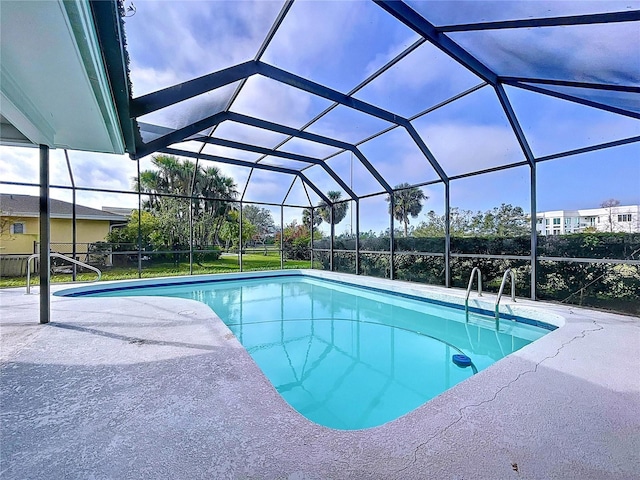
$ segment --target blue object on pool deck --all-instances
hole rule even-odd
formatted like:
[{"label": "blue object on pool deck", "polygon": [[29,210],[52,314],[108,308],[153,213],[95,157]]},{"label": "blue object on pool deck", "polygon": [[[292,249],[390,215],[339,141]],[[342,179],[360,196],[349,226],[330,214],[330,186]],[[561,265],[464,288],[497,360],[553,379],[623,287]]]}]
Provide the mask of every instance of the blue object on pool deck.
[{"label": "blue object on pool deck", "polygon": [[462,367],[467,367],[472,365],[472,361],[471,360],[468,356],[460,354],[456,354],[452,356],[452,360],[457,366]]}]

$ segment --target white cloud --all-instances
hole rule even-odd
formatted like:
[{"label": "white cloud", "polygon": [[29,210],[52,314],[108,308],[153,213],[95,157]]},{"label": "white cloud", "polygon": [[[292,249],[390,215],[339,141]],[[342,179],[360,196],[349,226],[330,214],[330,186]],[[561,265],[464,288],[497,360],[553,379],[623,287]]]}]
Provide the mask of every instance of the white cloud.
[{"label": "white cloud", "polygon": [[[314,200],[318,198],[314,192],[306,185],[306,190],[309,194],[308,198],[302,185],[302,181],[298,178],[295,183],[287,198],[287,204],[305,206],[309,205],[309,198],[313,203],[317,203]],[[297,212],[298,215],[301,215],[301,212]]]},{"label": "white cloud", "polygon": [[640,124],[637,120],[559,99],[515,88],[508,88],[507,93],[518,116],[525,134],[535,155],[542,156],[634,136],[640,135]]},{"label": "white cloud", "polygon": [[508,128],[495,125],[476,125],[461,123],[442,123],[423,125],[418,131],[448,176],[452,176],[524,160],[524,156],[512,131]]},{"label": "white cloud", "polygon": [[321,159],[338,151],[338,149],[324,144],[309,141],[296,137],[295,137],[278,149],[280,150]]},{"label": "white cloud", "polygon": [[380,68],[385,65],[398,55],[404,51],[407,47],[404,41],[400,41],[400,42],[389,44],[387,48],[383,51],[378,52],[368,63],[365,68],[366,77],[370,76]]},{"label": "white cloud", "polygon": [[324,193],[331,191],[340,191],[343,199],[348,197],[344,191],[330,176],[321,166],[317,165],[307,169],[303,173],[318,189]]},{"label": "white cloud", "polygon": [[[139,2],[136,15],[126,20],[134,92],[137,96],[253,58],[283,3],[254,0],[239,2]],[[264,60],[283,61],[298,74],[335,76],[335,83],[352,74],[339,68],[355,52],[364,58],[358,74],[370,73],[401,50],[413,35],[401,35],[397,29],[367,49],[355,50],[349,42],[356,41],[379,8],[362,2],[296,2]],[[629,30],[622,24],[598,27],[575,27],[469,34],[474,50],[485,46],[495,53],[497,48],[507,53],[508,66],[528,73],[527,65],[515,63],[522,52],[531,52],[534,69],[552,67],[557,74],[595,81],[607,75],[625,75],[616,69],[623,65],[627,69],[637,57],[637,41],[629,41]],[[494,126],[447,121],[425,127],[421,132],[449,175],[523,159],[511,130]],[[415,111],[422,109],[436,92],[449,93],[469,87],[472,76],[460,74],[460,68],[429,44],[425,45],[367,87],[365,99],[409,100]],[[237,110],[299,127],[324,103],[300,91],[260,77],[250,78],[235,106]],[[437,178],[423,155],[405,133],[402,138],[388,137],[370,150],[371,160],[392,185],[405,181],[413,183]],[[124,157],[70,152],[78,185],[129,190],[136,164]],[[569,8],[580,14],[589,8],[585,2],[499,2],[483,5],[484,10],[475,10],[477,2],[467,3],[468,8],[452,9],[444,2],[421,2],[426,9],[447,6],[449,15],[485,15],[492,18],[516,18],[533,5],[541,12],[545,9]],[[548,135],[537,127],[531,132],[544,149],[553,150],[562,138],[574,138],[577,130],[588,137],[601,138],[604,132],[614,138],[622,128],[620,121],[587,122],[563,118]],[[175,106],[178,112],[158,112],[151,120],[176,127],[207,114],[220,106],[235,87],[231,86]],[[12,149],[0,146],[0,175],[4,181],[38,182],[38,155],[36,149]],[[225,121],[216,131],[221,137],[272,147],[285,136]],[[289,181],[257,175],[251,186],[252,195],[270,197],[289,187]],[[295,139],[282,149],[323,157],[333,149]],[[52,183],[69,184],[65,162],[58,157],[62,151],[53,151],[51,169]],[[241,191],[250,170],[217,163],[223,174],[235,177]],[[97,208],[116,199],[109,194],[83,193],[81,202]],[[316,168],[305,172],[316,179],[321,190],[340,189],[325,173]],[[223,147],[207,147],[209,151],[231,156]],[[615,9],[622,10],[637,2],[623,1]],[[148,157],[142,161],[142,169],[150,167]],[[53,191],[52,195],[68,196],[67,192]],[[613,2],[603,2],[607,9],[614,9]],[[341,127],[330,125],[334,133]],[[15,187],[2,186],[4,192]],[[475,40],[487,38],[482,45]],[[589,68],[585,68],[585,59],[589,59]]]},{"label": "white cloud", "polygon": [[371,83],[369,88],[378,91],[386,92],[391,88],[404,92],[408,89],[414,91],[433,83],[445,79],[452,84],[453,89],[464,80],[465,75],[460,75],[461,71],[467,72],[465,69],[429,43],[425,43]]},{"label": "white cloud", "polygon": [[409,116],[436,104],[480,83],[480,79],[432,45],[427,43],[417,49],[362,89],[354,95],[360,99],[406,116]]},{"label": "white cloud", "polygon": [[636,24],[616,23],[618,24],[587,25],[525,29],[454,33],[451,37],[459,43],[496,72],[498,75],[556,79],[589,82],[640,85],[640,65],[638,58],[639,39]]},{"label": "white cloud", "polygon": [[236,112],[292,127],[297,128],[301,127],[317,114],[329,105],[328,101],[313,96],[299,89],[294,88],[261,76],[253,76],[248,79],[231,110]]},{"label": "white cloud", "polygon": [[242,150],[233,149],[221,146],[213,145],[207,145],[202,152],[207,154],[212,155],[236,159],[249,161],[253,161],[257,160],[260,156],[260,154],[249,152]]},{"label": "white cloud", "polygon": [[349,143],[356,143],[392,125],[388,122],[343,105],[339,105],[308,128],[307,131],[315,133]]},{"label": "white cloud", "polygon": [[285,135],[270,131],[242,124],[235,123],[230,121],[225,121],[218,126],[213,136],[217,137],[270,148],[286,138]]},{"label": "white cloud", "polygon": [[640,0],[607,0],[603,1],[583,0],[560,1],[556,0],[540,0],[532,1],[510,0],[493,0],[479,2],[475,0],[459,0],[454,3],[442,1],[406,0],[409,5],[436,25],[446,25],[505,20],[538,18],[612,12],[640,8]]},{"label": "white cloud", "polygon": [[37,148],[29,148],[0,146],[0,176],[4,181],[19,182],[28,182],[39,183],[39,152]]},{"label": "white cloud", "polygon": [[630,119],[613,115],[606,118],[599,118],[598,112],[592,112],[596,115],[584,115],[584,117],[564,118],[560,122],[558,117],[546,116],[549,123],[540,125],[531,131],[528,136],[535,154],[539,156],[565,151],[629,137],[640,135],[640,122],[633,123]]},{"label": "white cloud", "polygon": [[295,2],[264,57],[265,61],[278,65],[286,62],[287,68],[291,69],[304,76],[308,76],[311,69],[315,68],[314,62],[309,62],[310,58],[324,64],[325,68],[330,68],[338,59],[344,41],[354,29],[353,21],[357,22],[363,7],[362,2],[311,2]]},{"label": "white cloud", "polygon": [[[112,155],[73,151],[68,151],[76,186],[118,190],[130,190],[132,177],[136,174],[135,165],[127,156]],[[4,181],[25,182],[39,184],[39,157],[38,148],[10,147],[2,146],[0,150],[0,175]],[[100,209],[103,205],[125,203],[129,206],[137,206],[137,198],[133,195],[119,195],[100,192],[90,192],[78,190],[78,203],[87,206]],[[50,150],[50,185],[70,186],[71,183],[63,150]],[[37,187],[31,189],[2,185],[2,192],[9,193],[21,193],[31,195],[39,195]],[[67,201],[71,201],[71,190],[51,188],[50,197]]]},{"label": "white cloud", "polygon": [[326,161],[327,165],[334,170],[339,177],[342,178],[347,185],[352,184],[352,190],[359,195],[364,195],[379,192],[384,189],[378,182],[361,163],[359,159],[354,155],[352,156],[350,152],[345,152]]},{"label": "white cloud", "polygon": [[231,84],[186,100],[143,116],[138,119],[142,122],[174,129],[178,129],[215,114],[224,110],[228,102],[239,84],[239,82]]},{"label": "white cloud", "polygon": [[239,2],[182,1],[139,2],[135,16],[126,19],[125,29],[131,61],[131,72],[135,97],[161,88],[243,62],[254,57],[270,26],[282,6],[282,2],[268,2],[256,0]]},{"label": "white cloud", "polygon": [[[372,2],[354,1],[301,1],[295,2],[264,56],[266,62],[343,92],[349,91],[364,79],[372,71],[383,64],[391,52],[399,51],[418,38],[415,33],[393,18]],[[395,45],[390,50],[389,44]]]},{"label": "white cloud", "polygon": [[[135,174],[135,164],[125,156],[91,153],[87,152],[69,151],[69,156],[76,187],[99,186],[106,189],[128,189],[131,182],[129,178]],[[0,170],[3,180],[10,181],[33,183],[39,184],[39,156],[37,148],[0,147]],[[50,150],[49,175],[51,185],[58,185],[71,186],[71,181],[63,150]]]},{"label": "white cloud", "polygon": [[255,169],[252,174],[247,187],[245,196],[245,200],[250,201],[257,201],[279,203],[283,200],[294,177],[290,175],[285,175],[263,170]]},{"label": "white cloud", "polygon": [[[125,28],[131,64],[132,93],[136,97],[241,63],[253,58],[281,7],[281,2],[248,1],[236,2],[221,2],[201,1],[179,2],[162,1],[158,2],[140,2],[135,15],[126,20]],[[240,83],[237,82],[142,117],[140,121],[173,128],[179,128],[206,117],[223,109]]]},{"label": "white cloud", "polygon": [[360,149],[367,158],[393,188],[397,184],[406,182],[412,184],[438,179],[428,161],[408,134],[403,128],[397,128],[385,134],[361,145]]}]

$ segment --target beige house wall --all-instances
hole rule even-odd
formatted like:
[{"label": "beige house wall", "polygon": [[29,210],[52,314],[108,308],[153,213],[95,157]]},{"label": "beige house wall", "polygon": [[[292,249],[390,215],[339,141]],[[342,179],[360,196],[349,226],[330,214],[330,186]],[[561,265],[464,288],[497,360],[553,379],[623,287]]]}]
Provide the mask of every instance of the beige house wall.
[{"label": "beige house wall", "polygon": [[[0,254],[30,254],[34,253],[34,241],[38,241],[39,237],[39,222],[38,218],[24,217],[17,217],[13,218],[9,216],[3,216],[3,224],[7,224],[0,237]],[[19,223],[25,224],[25,234],[10,234],[10,226],[14,223]]]},{"label": "beige house wall", "polygon": [[[4,255],[13,254],[33,254],[34,245],[39,239],[39,219],[32,217],[16,217],[15,221],[9,220],[9,225],[16,222],[25,223],[25,234],[10,234],[8,229],[0,238],[0,254]],[[104,241],[109,231],[110,222],[106,220],[90,220],[82,219],[76,221],[78,253],[86,253],[86,244],[100,241]],[[71,251],[71,245],[54,245],[57,244],[72,244],[72,219],[59,219],[53,218],[50,223],[52,251]]]}]

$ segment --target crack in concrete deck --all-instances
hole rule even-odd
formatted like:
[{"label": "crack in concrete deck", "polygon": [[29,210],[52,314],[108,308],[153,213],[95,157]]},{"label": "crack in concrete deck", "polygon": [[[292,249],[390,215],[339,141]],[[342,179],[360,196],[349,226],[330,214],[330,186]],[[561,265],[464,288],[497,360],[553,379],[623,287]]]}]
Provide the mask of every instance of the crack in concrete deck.
[{"label": "crack in concrete deck", "polygon": [[463,406],[458,410],[458,418],[446,426],[441,430],[432,435],[427,439],[416,447],[413,454],[413,460],[406,466],[393,473],[397,475],[414,465],[417,461],[418,452],[433,440],[447,432],[451,428],[460,422],[464,417],[464,412],[469,409],[476,408],[494,401],[500,393],[511,386],[524,376],[530,373],[536,373],[540,365],[544,362],[558,356],[562,349],[576,340],[585,338],[588,333],[596,332],[605,328],[592,319],[592,323],[599,328],[590,329],[586,329],[569,340],[561,344],[553,355],[548,356],[536,363],[533,369],[518,373],[515,379],[510,380],[508,383],[502,386],[494,393],[493,397],[475,404],[471,404]]}]

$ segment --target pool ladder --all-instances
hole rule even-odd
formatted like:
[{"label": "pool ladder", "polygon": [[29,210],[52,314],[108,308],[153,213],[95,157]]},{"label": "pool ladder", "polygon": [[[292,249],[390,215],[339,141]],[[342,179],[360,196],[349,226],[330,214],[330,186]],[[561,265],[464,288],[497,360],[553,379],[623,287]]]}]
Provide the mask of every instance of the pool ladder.
[{"label": "pool ladder", "polygon": [[477,273],[478,287],[478,296],[482,296],[482,287],[481,272],[479,267],[474,267],[471,273],[466,293],[465,302],[465,307],[466,321],[469,322],[468,313],[468,304],[470,292],[472,287],[474,278],[474,274]]},{"label": "pool ladder", "polygon": [[499,327],[499,305],[504,289],[508,276],[511,282],[511,300],[515,303],[515,285],[516,279],[515,274],[509,267],[505,272],[503,276],[498,294],[495,305],[495,315],[496,331]]},{"label": "pool ladder", "polygon": [[[86,283],[93,283],[99,281],[102,273],[99,269],[88,264],[74,259],[70,257],[54,252],[50,252],[50,257],[54,257],[62,259],[67,261],[71,263],[96,272],[98,276],[95,280],[90,281],[86,281]],[[34,254],[29,256],[27,260],[27,272],[26,293],[30,295],[31,279],[31,262],[32,260],[40,257],[40,254]],[[57,282],[60,283],[74,283],[72,282]]]},{"label": "pool ladder", "polygon": [[[495,304],[495,318],[496,332],[499,328],[499,304],[504,291],[504,288],[508,277],[511,282],[511,298],[514,303],[515,301],[515,285],[516,279],[515,274],[509,267],[504,273],[499,290]],[[471,273],[466,293],[465,302],[465,308],[466,322],[468,323],[469,319],[468,310],[468,305],[470,293],[473,285],[474,274],[477,274],[478,288],[478,296],[482,296],[482,287],[481,272],[479,267],[474,267]]]}]

